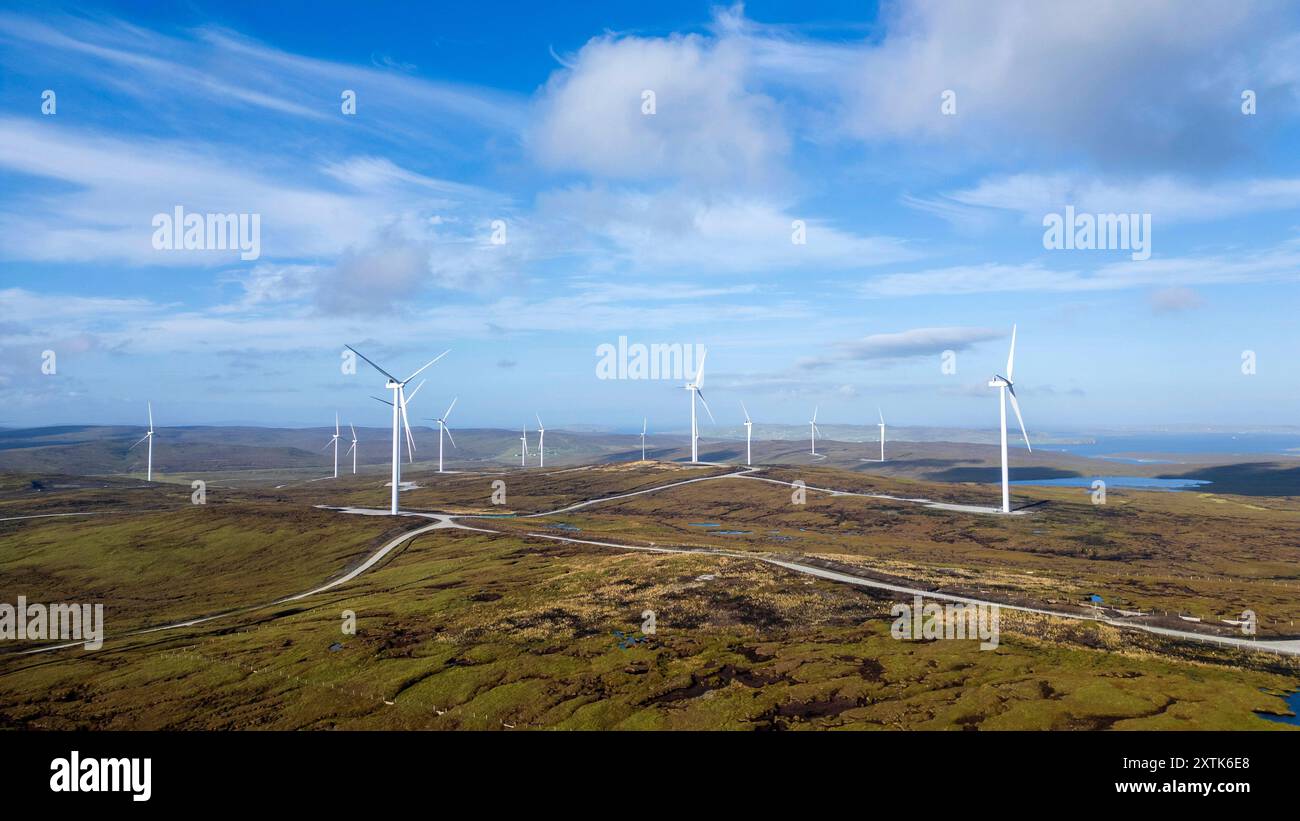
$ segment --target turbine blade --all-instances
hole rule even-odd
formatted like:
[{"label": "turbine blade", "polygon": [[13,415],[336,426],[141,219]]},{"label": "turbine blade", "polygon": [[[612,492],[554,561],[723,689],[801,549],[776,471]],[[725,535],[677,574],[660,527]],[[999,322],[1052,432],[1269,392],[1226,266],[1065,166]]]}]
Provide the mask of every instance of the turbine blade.
[{"label": "turbine blade", "polygon": [[335,437],[339,436],[340,431],[339,426],[339,418],[337,412],[336,414],[336,428]]},{"label": "turbine blade", "polygon": [[752,421],[742,400],[740,403],[742,406],[742,410],[745,416],[746,422],[752,422]]},{"label": "turbine blade", "polygon": [[649,418],[643,417],[643,427],[642,436],[646,435],[648,420]]},{"label": "turbine blade", "polygon": [[349,428],[350,427],[352,438],[352,440],[355,444],[356,440],[356,435],[355,428],[350,422]]},{"label": "turbine blade", "polygon": [[370,398],[372,398],[391,407],[393,403],[383,398],[373,396]]},{"label": "turbine blade", "polygon": [[812,418],[811,422],[815,424],[816,420],[819,410],[819,406],[815,406],[814,414]]},{"label": "turbine blade", "polygon": [[403,384],[410,381],[417,375],[435,363],[449,353],[450,353],[450,348],[431,360],[409,376],[406,380],[403,380]]},{"label": "turbine blade", "polygon": [[354,440],[348,449],[345,453],[345,455],[350,453],[356,449],[357,442]]},{"label": "turbine blade", "polygon": [[697,386],[696,393],[707,412],[711,421],[716,424],[716,420],[714,418],[710,408],[702,393]]},{"label": "turbine blade", "polygon": [[151,401],[148,404],[149,431],[152,432],[154,427],[152,415]]},{"label": "turbine blade", "polygon": [[1029,451],[1032,452],[1032,447],[1028,439],[1020,409],[1014,389],[1008,385],[1008,392],[1011,402],[1011,404],[1021,428],[1025,443]]},{"label": "turbine blade", "polygon": [[880,424],[884,425],[883,412],[878,406],[878,412],[880,420]]},{"label": "turbine blade", "polygon": [[453,446],[453,447],[457,447],[453,437],[449,428],[443,423],[443,431],[445,431]]},{"label": "turbine blade", "polygon": [[391,374],[366,357],[350,345],[344,345],[346,347],[392,381],[397,382],[399,380]]},{"label": "turbine blade", "polygon": [[407,408],[408,401],[406,398],[404,390],[399,388],[398,392],[399,402],[399,407],[405,432],[405,436],[408,450],[408,462],[413,462],[413,453],[414,449],[413,436],[410,429]]},{"label": "turbine blade", "polygon": [[426,382],[428,380],[422,380],[420,384],[416,387],[409,396],[405,396],[403,402],[407,405],[412,402],[415,397]]},{"label": "turbine blade", "polygon": [[697,371],[694,383],[698,389],[702,384],[704,365],[707,355],[707,349],[706,347],[701,355],[700,361],[697,367]]},{"label": "turbine blade", "polygon": [[129,451],[145,441],[149,438],[147,434],[127,449]]},{"label": "turbine blade", "polygon": [[1011,382],[1013,378],[1013,369],[1016,335],[1016,325],[1013,324],[1013,330],[1007,363],[1006,379]]},{"label": "turbine blade", "polygon": [[535,413],[535,416],[538,422],[539,427],[539,431],[544,429],[544,425],[543,425],[539,415]]},{"label": "turbine blade", "polygon": [[442,418],[444,421],[449,418],[450,414],[456,403],[458,401],[458,397],[454,397],[452,401],[445,412]]}]

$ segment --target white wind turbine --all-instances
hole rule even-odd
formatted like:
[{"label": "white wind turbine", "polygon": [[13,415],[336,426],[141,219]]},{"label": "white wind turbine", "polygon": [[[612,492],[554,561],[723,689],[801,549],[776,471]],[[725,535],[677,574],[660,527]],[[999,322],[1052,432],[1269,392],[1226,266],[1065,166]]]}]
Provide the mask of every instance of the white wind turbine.
[{"label": "white wind turbine", "polygon": [[338,445],[340,437],[339,422],[338,415],[336,412],[336,430],[330,441],[321,449],[329,448],[332,444],[334,453],[334,469],[333,478],[338,478]]},{"label": "white wind turbine", "polygon": [[352,468],[352,473],[356,475],[357,469],[357,445],[358,441],[355,432],[354,426],[350,422],[351,438],[351,445],[347,452],[347,453],[351,453],[353,461]]},{"label": "white wind turbine", "polygon": [[407,406],[422,386],[423,382],[407,398],[404,387],[417,375],[445,356],[450,350],[444,352],[428,362],[404,380],[399,380],[350,346],[346,346],[382,374],[389,378],[385,387],[393,391],[394,401],[379,400],[391,405],[393,409],[392,464],[391,515],[399,515],[400,468],[399,421],[405,428],[409,458],[413,460],[413,439],[410,430],[407,412]]},{"label": "white wind turbine", "polygon": [[459,398],[455,396],[443,416],[430,421],[436,421],[439,426],[439,463],[438,472],[443,473],[443,435],[445,432],[447,436],[451,441],[453,447],[456,447],[454,440],[448,427],[446,421]]},{"label": "white wind turbine", "polygon": [[744,404],[741,400],[742,410],[745,416],[745,420],[744,425],[746,429],[746,437],[747,457],[746,462],[747,466],[751,466],[751,445],[752,423]]},{"label": "white wind turbine", "polygon": [[1016,334],[1016,327],[1014,324],[1005,377],[997,375],[990,379],[988,386],[1000,389],[1000,429],[1002,492],[1002,513],[1010,513],[1008,453],[1006,407],[1008,395],[1020,426],[1027,447],[1031,453],[1032,448],[1028,439],[1020,409],[1014,389],[1012,380]]},{"label": "white wind turbine", "polygon": [[528,450],[526,432],[526,426],[521,429],[521,467],[526,467],[526,459],[528,455]]},{"label": "white wind turbine", "polygon": [[152,481],[152,439],[154,435],[154,428],[152,416],[151,401],[148,404],[148,410],[149,428],[145,436],[130,447],[128,451],[143,442],[148,441],[147,470],[147,481]]},{"label": "white wind turbine", "polygon": [[816,424],[816,420],[818,413],[819,407],[816,405],[813,416],[809,423],[810,425],[810,453],[815,456],[819,454],[816,453],[815,446],[816,438],[820,431]]},{"label": "white wind turbine", "polygon": [[714,421],[707,402],[704,398],[701,391],[704,363],[707,356],[707,349],[705,349],[701,357],[694,380],[682,387],[691,392],[691,463],[698,463],[698,425],[695,401],[697,396],[705,408],[711,420]]},{"label": "white wind turbine", "polygon": [[643,417],[643,430],[641,434],[641,453],[642,451],[641,461],[646,461],[646,452],[645,439],[647,430],[648,418]]},{"label": "white wind turbine", "polygon": [[883,417],[883,411],[878,407],[878,412],[880,420],[879,424],[880,442],[880,460],[883,464],[885,460],[885,436],[886,426]]},{"label": "white wind turbine", "polygon": [[538,446],[539,462],[539,467],[544,467],[544,427],[539,415],[535,413],[539,426],[539,442]]}]

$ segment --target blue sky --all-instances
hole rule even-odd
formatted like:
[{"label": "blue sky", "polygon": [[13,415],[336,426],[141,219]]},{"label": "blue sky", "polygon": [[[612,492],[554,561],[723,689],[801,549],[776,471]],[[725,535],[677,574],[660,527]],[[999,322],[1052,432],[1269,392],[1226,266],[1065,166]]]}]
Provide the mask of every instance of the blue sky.
[{"label": "blue sky", "polygon": [[[419,398],[418,417],[433,416],[456,394],[459,426],[517,426],[539,412],[548,423],[684,429],[688,400],[675,381],[598,381],[595,348],[626,335],[631,342],[708,345],[706,392],[721,423],[738,423],[742,398],[758,421],[801,423],[820,404],[820,421],[871,424],[878,404],[894,425],[993,426],[996,396],[984,384],[1004,364],[1011,324],[1019,323],[1018,386],[1030,431],[1169,424],[1282,425],[1300,420],[1300,368],[1295,311],[1300,290],[1300,14],[1283,4],[1159,2],[815,4],[583,4],[561,14],[524,2],[478,7],[315,3],[8,5],[0,26],[0,424],[138,423],[149,398],[161,424],[325,425],[336,409],[359,424],[385,424],[375,373],[341,374],[338,354],[349,342],[394,371],[408,372],[448,347]],[[154,249],[152,219],[180,205],[188,211],[260,215],[260,257],[244,261],[235,251]],[[1042,218],[1065,210],[1150,215],[1151,258],[1135,261],[1128,250],[1046,250]],[[356,91],[356,114],[339,110],[343,90]],[[57,374],[40,372],[44,350],[57,353]],[[941,372],[942,352],[956,351],[956,374]],[[790,242],[795,220],[806,224],[806,245]],[[1254,351],[1257,372],[1242,374],[1242,352]],[[44,90],[56,92],[56,112],[42,114]],[[1241,111],[1245,89],[1255,92],[1256,114]],[[655,113],[643,114],[643,91],[655,92]],[[492,242],[494,220],[505,223],[505,244]],[[940,109],[946,90],[955,92],[955,114]]]}]

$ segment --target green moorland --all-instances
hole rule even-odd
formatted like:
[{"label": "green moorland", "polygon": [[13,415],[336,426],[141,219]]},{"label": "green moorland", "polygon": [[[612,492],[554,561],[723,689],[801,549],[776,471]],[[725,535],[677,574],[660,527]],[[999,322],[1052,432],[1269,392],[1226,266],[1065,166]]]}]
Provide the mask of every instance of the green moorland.
[{"label": "green moorland", "polygon": [[[0,726],[15,728],[755,728],[970,729],[1290,728],[1252,714],[1286,709],[1274,694],[1296,686],[1295,662],[1165,641],[1099,624],[1003,613],[1001,646],[982,652],[975,641],[896,641],[889,636],[888,599],[738,557],[633,553],[529,537],[527,531],[596,538],[821,556],[942,582],[950,571],[968,585],[1022,585],[1025,595],[1151,576],[1155,601],[1178,579],[1188,600],[1208,612],[1227,583],[1253,595],[1284,579],[1285,551],[1267,538],[1298,514],[1286,501],[1210,500],[1172,494],[1113,494],[1111,508],[1131,515],[1103,532],[1115,548],[1070,538],[1093,527],[1088,513],[1046,489],[1033,516],[995,519],[810,492],[806,506],[790,506],[789,489],[745,479],[711,480],[586,508],[551,519],[475,519],[465,524],[510,530],[506,536],[445,529],[420,535],[350,584],[287,605],[255,607],[339,575],[398,531],[416,529],[428,520],[354,516],[313,508],[319,503],[383,506],[387,495],[381,479],[362,477],[269,490],[210,488],[207,506],[190,506],[188,487],[105,482],[32,491],[29,478],[0,480],[0,517],[97,509],[104,515],[0,522],[0,601],[105,601],[109,638],[103,650],[0,657]],[[488,504],[491,476],[419,476],[403,507],[527,512],[703,475],[675,467],[623,466],[558,473],[509,474],[506,510]],[[944,488],[809,469],[805,482],[845,488],[854,481],[933,498]],[[252,609],[176,631],[126,637],[127,628],[244,607]],[[1151,555],[1115,559],[1105,551],[1140,543],[1148,529],[1163,536]],[[711,535],[701,522],[720,523],[749,535]],[[642,634],[642,612],[655,611],[656,632]],[[347,609],[357,615],[356,635],[340,630]],[[1172,523],[1193,514],[1204,519],[1174,530]],[[1265,548],[1245,562],[1250,543]],[[1177,562],[1162,572],[1162,554]]]}]

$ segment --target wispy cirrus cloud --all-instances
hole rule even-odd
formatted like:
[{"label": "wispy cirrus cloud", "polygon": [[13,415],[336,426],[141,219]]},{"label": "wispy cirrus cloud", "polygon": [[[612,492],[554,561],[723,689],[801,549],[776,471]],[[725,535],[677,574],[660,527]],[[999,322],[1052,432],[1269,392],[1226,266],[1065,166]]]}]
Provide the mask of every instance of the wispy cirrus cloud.
[{"label": "wispy cirrus cloud", "polygon": [[879,275],[859,287],[859,294],[875,298],[1017,292],[1055,293],[1064,292],[1115,291],[1157,287],[1165,288],[1261,282],[1297,282],[1300,275],[1300,241],[1291,240],[1259,250],[1196,256],[1177,256],[1111,263],[1089,268],[1053,268],[1037,261],[1021,263],[991,263],[953,266]]},{"label": "wispy cirrus cloud", "polygon": [[995,211],[1010,212],[1031,224],[1039,225],[1045,214],[1058,212],[1069,204],[1082,213],[1149,213],[1162,224],[1205,222],[1251,213],[1300,209],[1300,178],[1286,177],[1234,179],[1211,184],[1166,174],[1129,180],[1112,180],[1094,175],[1027,173],[986,178],[974,186],[931,197],[905,197],[904,204],[935,214],[954,223],[989,225]]}]

